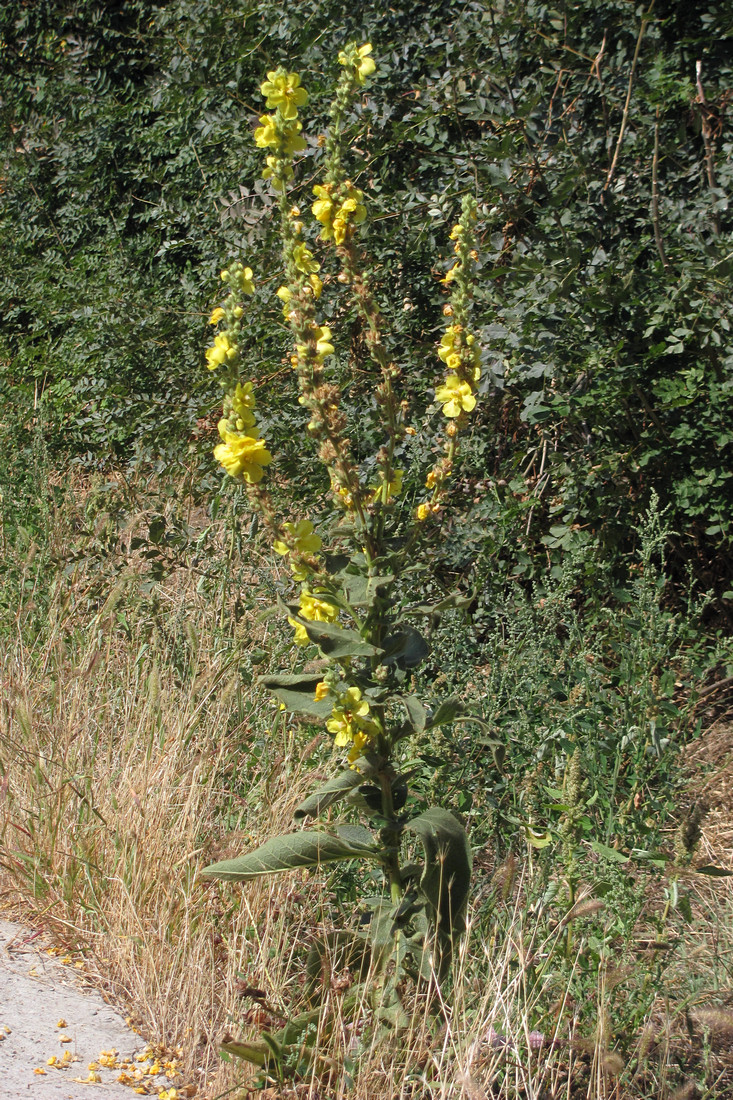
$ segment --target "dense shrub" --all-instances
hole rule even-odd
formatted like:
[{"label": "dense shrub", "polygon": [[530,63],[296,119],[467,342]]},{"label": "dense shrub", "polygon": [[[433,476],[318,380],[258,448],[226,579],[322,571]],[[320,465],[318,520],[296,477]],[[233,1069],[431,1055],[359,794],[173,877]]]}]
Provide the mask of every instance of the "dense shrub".
[{"label": "dense shrub", "polygon": [[[368,4],[351,13],[334,2],[220,4],[210,0],[38,3],[11,0],[0,14],[3,143],[0,284],[5,305],[0,350],[4,445],[20,446],[36,401],[43,400],[51,452],[71,453],[90,464],[178,456],[203,445],[193,429],[217,401],[201,366],[202,334],[214,275],[227,255],[257,256],[260,268],[278,278],[270,215],[251,138],[261,72],[287,58],[307,75],[316,126],[325,124],[325,87],[335,66],[335,50],[356,33],[370,36],[382,75],[353,125],[353,173],[372,198],[371,241],[386,318],[412,351],[417,417],[429,403],[436,334],[425,322],[442,296],[433,264],[444,224],[466,189],[477,192],[483,216],[482,282],[477,302],[486,340],[486,400],[471,441],[467,483],[476,497],[475,511],[448,554],[450,567],[461,571],[482,547],[501,548],[510,569],[528,576],[546,559],[556,566],[568,548],[600,545],[605,556],[628,547],[629,531],[654,488],[670,506],[680,560],[693,554],[700,574],[721,576],[719,551],[730,546],[731,483],[730,214],[730,14],[723,0],[692,6],[666,2],[646,8],[612,0],[546,6],[532,1]],[[288,338],[275,322],[252,333],[253,375],[276,389],[290,384],[281,362]],[[362,335],[354,317],[332,317],[345,378]],[[312,130],[296,196],[309,197],[310,165],[323,155]],[[293,425],[279,420],[291,473],[303,459],[288,443]],[[362,393],[357,373],[349,383],[355,409]]]}]

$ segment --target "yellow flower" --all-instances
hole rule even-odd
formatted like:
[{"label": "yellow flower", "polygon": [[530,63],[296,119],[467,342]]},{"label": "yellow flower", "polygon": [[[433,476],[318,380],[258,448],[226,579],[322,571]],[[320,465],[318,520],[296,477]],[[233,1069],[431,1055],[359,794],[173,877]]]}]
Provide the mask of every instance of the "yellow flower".
[{"label": "yellow flower", "polygon": [[314,260],[313,254],[302,241],[294,246],[293,253],[293,260],[297,269],[306,275],[316,272],[320,269],[320,264]]},{"label": "yellow flower", "polygon": [[218,324],[220,320],[224,317],[225,313],[224,309],[221,307],[216,307],[212,312],[209,318],[208,323],[212,325]]},{"label": "yellow flower", "polygon": [[452,268],[448,270],[445,276],[439,281],[444,285],[448,285],[453,282],[459,273],[460,269],[460,263],[457,262]]},{"label": "yellow flower", "polygon": [[282,525],[291,537],[291,543],[290,547],[283,540],[276,540],[273,545],[274,550],[283,557],[293,550],[297,553],[304,554],[311,554],[316,553],[321,549],[322,540],[314,531],[314,527],[311,521],[304,519],[295,523],[287,522]]},{"label": "yellow flower", "polygon": [[[337,245],[343,244],[347,236],[354,226],[364,221],[366,217],[366,209],[364,205],[358,202],[357,198],[353,197],[345,199],[333,221],[332,231],[334,240]],[[320,236],[325,237],[325,230]]]},{"label": "yellow flower", "polygon": [[274,116],[264,115],[259,118],[261,126],[255,129],[254,137],[255,143],[258,147],[263,148],[272,147],[278,149],[280,141],[276,129],[276,120]]},{"label": "yellow flower", "polygon": [[314,217],[325,226],[330,224],[334,207],[334,202],[331,196],[332,187],[328,184],[314,186],[313,191],[318,200],[312,204],[312,210]]},{"label": "yellow flower", "polygon": [[[393,496],[399,495],[402,490],[402,485],[404,473],[402,470],[394,470],[392,480],[388,483],[386,497],[387,501]],[[374,490],[371,498],[372,504],[382,499],[384,481],[379,484],[371,487]]]},{"label": "yellow flower", "polygon": [[311,273],[309,277],[309,282],[313,291],[314,297],[316,300],[320,298],[323,287],[323,283],[317,273]]},{"label": "yellow flower", "polygon": [[441,340],[438,350],[438,357],[445,363],[448,355],[453,352],[456,346],[460,346],[460,335],[462,330],[456,325],[450,325],[443,334]]},{"label": "yellow flower", "polygon": [[305,646],[309,644],[309,638],[305,627],[293,618],[289,616],[287,620],[289,624],[293,627],[295,633],[294,640],[295,644],[301,646]]},{"label": "yellow flower", "polygon": [[369,55],[372,51],[372,44],[366,44],[356,49],[352,48],[340,52],[338,56],[339,63],[343,65],[354,65],[356,80],[360,85],[364,85],[368,76],[374,73],[376,66],[374,61]]},{"label": "yellow flower", "polygon": [[[300,593],[300,613],[301,617],[310,621],[327,622],[332,622],[338,617],[338,608],[305,590]],[[303,647],[309,643],[308,635],[305,627],[292,617],[288,617],[288,622],[294,629],[295,633],[294,642]]]},{"label": "yellow flower", "polygon": [[294,153],[302,151],[308,146],[305,140],[301,135],[302,125],[299,121],[290,124],[284,133],[283,152],[286,157],[291,157]]},{"label": "yellow flower", "polygon": [[278,119],[270,115],[262,115],[259,120],[262,125],[255,129],[254,136],[255,144],[261,148],[272,148],[288,157],[306,148],[306,141],[301,137],[302,125],[299,121],[293,121],[288,125],[278,124]]},{"label": "yellow flower", "polygon": [[329,695],[330,691],[330,687],[325,681],[321,681],[316,685],[315,692],[315,701],[321,701]]},{"label": "yellow flower", "polygon": [[416,512],[416,516],[417,520],[421,522],[427,519],[430,514],[430,507],[428,503],[423,503],[417,506]]},{"label": "yellow flower", "polygon": [[234,420],[236,430],[240,432],[255,425],[255,417],[253,411],[256,405],[252,382],[248,382],[243,385],[239,382],[230,398],[232,416]]},{"label": "yellow flower", "polygon": [[327,357],[334,354],[334,349],[330,327],[326,326],[318,326],[316,332],[316,351],[319,362],[322,362]]},{"label": "yellow flower", "polygon": [[[332,335],[329,327],[313,325],[311,331],[316,343],[316,362],[321,366],[324,362],[326,357],[334,354],[334,347],[332,343]],[[306,345],[300,344],[296,346],[296,351],[301,360],[308,359],[308,349]]]},{"label": "yellow flower", "polygon": [[251,268],[243,266],[240,262],[236,262],[226,269],[222,270],[221,275],[222,282],[229,282],[244,293],[250,295],[254,294],[253,272]]},{"label": "yellow flower", "polygon": [[268,79],[261,86],[261,93],[266,99],[266,107],[270,110],[279,108],[284,119],[289,120],[297,118],[297,108],[303,106],[307,103],[308,97],[306,90],[300,86],[300,76],[295,73],[289,73],[281,69],[267,73]]},{"label": "yellow flower", "polygon": [[214,456],[220,463],[231,477],[251,483],[258,483],[263,475],[263,467],[269,465],[273,458],[266,448],[264,440],[245,434],[237,434],[227,429],[225,421],[220,421],[219,430],[223,442],[214,448]]},{"label": "yellow flower", "polygon": [[230,361],[237,357],[239,347],[230,340],[228,333],[224,332],[216,335],[213,345],[206,349],[206,357],[208,369],[213,370],[226,361]]},{"label": "yellow flower", "polygon": [[308,591],[302,591],[300,597],[300,613],[303,618],[310,621],[329,622],[335,621],[338,616],[338,608],[331,603],[318,598]]},{"label": "yellow flower", "polygon": [[326,724],[329,731],[335,734],[335,744],[340,747],[347,745],[353,740],[354,731],[362,725],[361,720],[371,713],[368,701],[362,698],[361,690],[357,687],[350,687],[341,697],[338,705],[333,708],[332,717]]},{"label": "yellow flower", "polygon": [[476,399],[472,392],[470,384],[459,379],[457,375],[451,374],[446,377],[444,385],[436,389],[435,398],[437,402],[443,406],[443,414],[449,418],[458,417],[462,411],[471,412],[476,404]]},{"label": "yellow flower", "polygon": [[344,185],[345,196],[340,203],[334,198],[332,185],[316,185],[313,190],[318,199],[312,206],[312,211],[317,220],[324,226],[320,235],[323,240],[334,239],[337,245],[343,244],[352,228],[366,219],[366,208],[363,203],[363,192],[348,182]]}]

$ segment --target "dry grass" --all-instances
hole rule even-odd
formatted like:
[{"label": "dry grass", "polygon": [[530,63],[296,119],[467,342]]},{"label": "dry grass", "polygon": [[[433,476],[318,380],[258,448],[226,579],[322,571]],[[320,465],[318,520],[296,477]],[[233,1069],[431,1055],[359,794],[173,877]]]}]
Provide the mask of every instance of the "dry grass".
[{"label": "dry grass", "polygon": [[[52,570],[48,616],[33,641],[26,626],[41,593],[25,587],[13,625],[0,644],[0,883],[2,905],[12,916],[48,930],[57,940],[83,953],[88,971],[132,1017],[147,1041],[182,1051],[186,1080],[210,1098],[224,1092],[248,1071],[221,1063],[216,1044],[223,1032],[253,1037],[288,1014],[301,995],[302,956],[316,935],[331,928],[335,899],[326,876],[288,875],[237,888],[198,879],[200,868],[292,827],[292,811],[312,784],[313,756],[323,752],[307,730],[275,723],[276,711],[240,674],[269,628],[235,611],[236,587],[255,586],[257,558],[228,563],[240,576],[216,601],[201,592],[196,567],[175,570],[148,594],[139,586],[145,560],[127,552],[124,565],[114,553],[82,561],[74,575]],[[702,974],[696,997],[671,1006],[663,989],[637,1039],[634,1056],[624,1067],[606,1012],[612,984],[608,971],[600,974],[594,991],[596,1033],[580,1036],[579,1009],[557,985],[551,964],[564,928],[548,933],[527,909],[521,874],[489,922],[483,904],[492,868],[487,868],[458,958],[454,989],[438,1023],[417,1000],[407,1034],[367,1040],[371,1006],[347,1020],[341,1012],[349,975],[330,980],[320,1023],[322,1058],[312,1079],[294,1088],[273,1089],[271,1096],[495,1100],[607,1100],[647,1096],[672,1097],[681,1084],[671,1065],[683,1053],[696,1079],[724,1089],[729,1075],[733,968],[733,891],[728,880],[695,880],[693,889],[696,920],[685,943],[681,964]],[[712,806],[703,832],[704,859],[733,868],[733,825],[726,794],[733,755],[733,736],[726,728],[705,760],[688,757],[695,776],[715,757],[701,788]],[[89,495],[80,490],[54,520],[52,554],[63,563],[75,547],[89,545]],[[122,545],[127,551],[150,508],[128,522]],[[194,528],[206,526],[203,516],[187,515]],[[527,1021],[544,1019],[541,1036]],[[97,536],[107,520],[95,516]]]}]

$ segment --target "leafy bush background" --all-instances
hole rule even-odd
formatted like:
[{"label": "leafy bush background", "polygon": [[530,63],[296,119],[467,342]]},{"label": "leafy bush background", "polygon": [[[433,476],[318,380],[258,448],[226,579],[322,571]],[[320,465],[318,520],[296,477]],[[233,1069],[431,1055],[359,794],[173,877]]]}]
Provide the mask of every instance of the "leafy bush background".
[{"label": "leafy bush background", "polygon": [[[2,123],[1,291],[4,304],[0,354],[3,448],[20,468],[30,467],[30,425],[40,410],[49,453],[88,465],[189,463],[210,446],[196,422],[211,417],[219,396],[201,361],[206,322],[222,261],[235,254],[258,268],[271,301],[278,274],[267,193],[251,138],[263,72],[281,62],[302,72],[311,95],[308,151],[301,172],[301,202],[307,203],[337,50],[352,36],[370,38],[381,74],[354,124],[353,172],[372,197],[369,243],[382,300],[421,417],[434,382],[446,222],[454,217],[462,190],[475,190],[482,204],[482,251],[476,315],[486,337],[486,399],[469,441],[461,494],[472,491],[473,509],[446,549],[447,567],[460,572],[500,556],[509,571],[527,578],[576,547],[618,561],[654,488],[676,534],[673,567],[691,559],[700,577],[726,587],[731,533],[731,214],[731,13],[724,0],[632,6],[618,0],[557,5],[520,1],[363,4],[351,14],[333,0],[298,3],[107,3],[10,0],[0,15]],[[287,336],[265,297],[252,326],[251,374],[268,385],[277,414],[266,427],[287,474],[309,477],[297,412],[282,417],[278,397],[288,391]],[[353,317],[332,316],[358,433],[361,334]],[[628,118],[613,175],[608,179],[633,70]],[[656,141],[659,210],[655,240],[652,185]],[[707,106],[696,103],[695,64],[700,59]],[[712,176],[706,158],[703,122],[712,143]]]}]

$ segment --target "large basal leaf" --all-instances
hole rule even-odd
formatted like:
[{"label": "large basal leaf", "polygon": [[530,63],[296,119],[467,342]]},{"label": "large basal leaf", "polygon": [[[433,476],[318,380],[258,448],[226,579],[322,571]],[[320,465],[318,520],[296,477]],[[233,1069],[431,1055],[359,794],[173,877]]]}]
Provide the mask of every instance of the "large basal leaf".
[{"label": "large basal leaf", "polygon": [[252,852],[236,858],[216,863],[204,869],[200,874],[227,881],[245,881],[265,875],[299,868],[316,867],[323,864],[363,857],[375,857],[371,834],[364,830],[358,834],[343,836],[335,836],[325,832],[305,831],[273,837]]},{"label": "large basal leaf", "polygon": [[419,887],[432,909],[439,933],[446,937],[456,938],[465,930],[465,910],[469,892],[472,861],[471,851],[465,831],[453,814],[441,808],[433,807],[409,822],[405,829],[414,833],[420,838],[424,851],[425,863]]},{"label": "large basal leaf", "polygon": [[362,783],[362,776],[354,770],[348,769],[330,780],[326,784],[303,801],[294,812],[294,819],[299,820],[307,816],[316,817],[330,806],[343,798],[356,787]]},{"label": "large basal leaf", "polygon": [[336,624],[323,622],[314,622],[296,616],[296,621],[305,628],[310,641],[317,645],[326,656],[336,659],[353,656],[373,656],[382,652],[371,644],[364,641],[359,634],[355,631],[341,627]]},{"label": "large basal leaf", "polygon": [[323,677],[317,674],[279,674],[259,677],[257,682],[273,694],[292,713],[298,713],[321,719],[330,717],[333,707],[333,701],[327,698],[319,701],[315,699],[316,687]]}]

